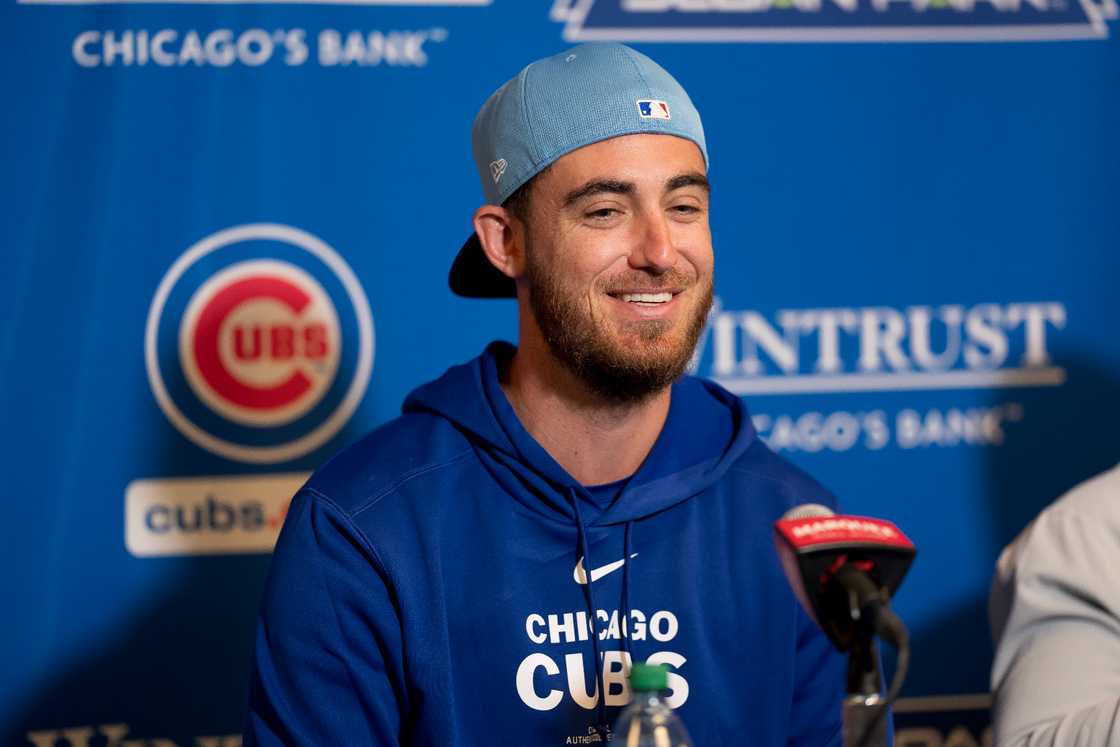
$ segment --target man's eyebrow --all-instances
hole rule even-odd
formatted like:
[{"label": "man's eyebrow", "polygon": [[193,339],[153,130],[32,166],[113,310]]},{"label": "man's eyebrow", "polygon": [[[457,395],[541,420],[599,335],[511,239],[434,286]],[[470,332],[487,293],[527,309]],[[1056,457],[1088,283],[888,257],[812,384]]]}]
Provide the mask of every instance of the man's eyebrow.
[{"label": "man's eyebrow", "polygon": [[573,190],[566,195],[562,206],[567,207],[585,197],[600,193],[629,194],[634,191],[634,183],[614,180],[593,180]]},{"label": "man's eyebrow", "polygon": [[682,188],[690,186],[698,186],[710,194],[711,188],[708,179],[702,174],[698,172],[689,172],[669,179],[666,183],[665,191],[670,192]]}]

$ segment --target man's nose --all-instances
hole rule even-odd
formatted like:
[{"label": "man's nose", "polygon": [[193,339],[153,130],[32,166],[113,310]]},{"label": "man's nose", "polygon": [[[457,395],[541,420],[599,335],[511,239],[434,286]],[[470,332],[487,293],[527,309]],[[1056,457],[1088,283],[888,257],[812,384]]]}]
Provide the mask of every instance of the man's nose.
[{"label": "man's nose", "polygon": [[634,240],[634,244],[629,257],[629,265],[635,269],[641,269],[658,274],[666,272],[673,268],[677,261],[677,252],[674,246],[668,220],[660,211],[642,216]]}]

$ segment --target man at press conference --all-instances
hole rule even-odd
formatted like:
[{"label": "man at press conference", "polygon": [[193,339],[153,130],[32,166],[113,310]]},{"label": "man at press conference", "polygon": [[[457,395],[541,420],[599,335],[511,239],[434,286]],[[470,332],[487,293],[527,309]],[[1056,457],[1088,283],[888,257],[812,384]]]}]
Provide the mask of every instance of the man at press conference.
[{"label": "man at press conference", "polygon": [[684,375],[712,302],[714,261],[709,224],[709,159],[699,115],[679,83],[649,58],[619,44],[577,46],[528,66],[488,98],[475,120],[471,140],[486,199],[451,269],[450,288],[464,297],[516,297],[519,344],[491,343],[479,357],[414,390],[400,415],[325,463],[294,498],[275,554],[258,624],[245,744],[296,745],[558,745],[600,743],[629,694],[626,678],[631,661],[669,664],[668,702],[683,719],[696,745],[839,746],[845,663],[791,593],[773,548],[772,523],[797,503],[835,504],[830,494],[759,441],[742,401],[711,382]]}]

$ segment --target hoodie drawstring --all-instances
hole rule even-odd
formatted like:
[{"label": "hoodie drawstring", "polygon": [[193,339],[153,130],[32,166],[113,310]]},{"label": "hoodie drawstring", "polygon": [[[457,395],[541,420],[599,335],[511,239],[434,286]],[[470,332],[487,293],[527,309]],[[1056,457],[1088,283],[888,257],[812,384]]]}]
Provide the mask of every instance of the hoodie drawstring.
[{"label": "hoodie drawstring", "polygon": [[593,566],[589,556],[586,530],[579,507],[579,500],[574,488],[568,488],[575,516],[580,547],[583,558],[585,596],[590,609],[590,618],[592,622],[592,635],[593,653],[596,673],[595,682],[597,701],[598,722],[595,727],[601,739],[606,740],[608,728],[605,705],[605,696],[603,685],[603,665],[599,644],[599,632],[596,620],[596,610],[591,573]]},{"label": "hoodie drawstring", "polygon": [[620,633],[625,651],[632,667],[634,661],[631,645],[630,634],[631,612],[629,599],[630,593],[631,538],[634,521],[630,520],[625,524],[624,537],[624,557],[622,587]]}]

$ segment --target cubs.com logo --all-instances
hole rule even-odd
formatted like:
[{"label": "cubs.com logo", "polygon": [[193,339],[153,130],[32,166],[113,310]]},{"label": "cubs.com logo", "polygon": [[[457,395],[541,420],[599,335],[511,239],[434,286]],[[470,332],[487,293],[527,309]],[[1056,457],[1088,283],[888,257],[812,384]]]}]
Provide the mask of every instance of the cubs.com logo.
[{"label": "cubs.com logo", "polygon": [[374,332],[368,301],[354,273],[336,251],[319,239],[296,228],[275,224],[252,224],[225,229],[191,246],[170,268],[158,286],[149,311],[145,337],[145,359],[150,385],[161,410],[182,434],[201,447],[235,461],[265,464],[296,459],[323,445],[345,425],[363,397],[373,364]]}]

